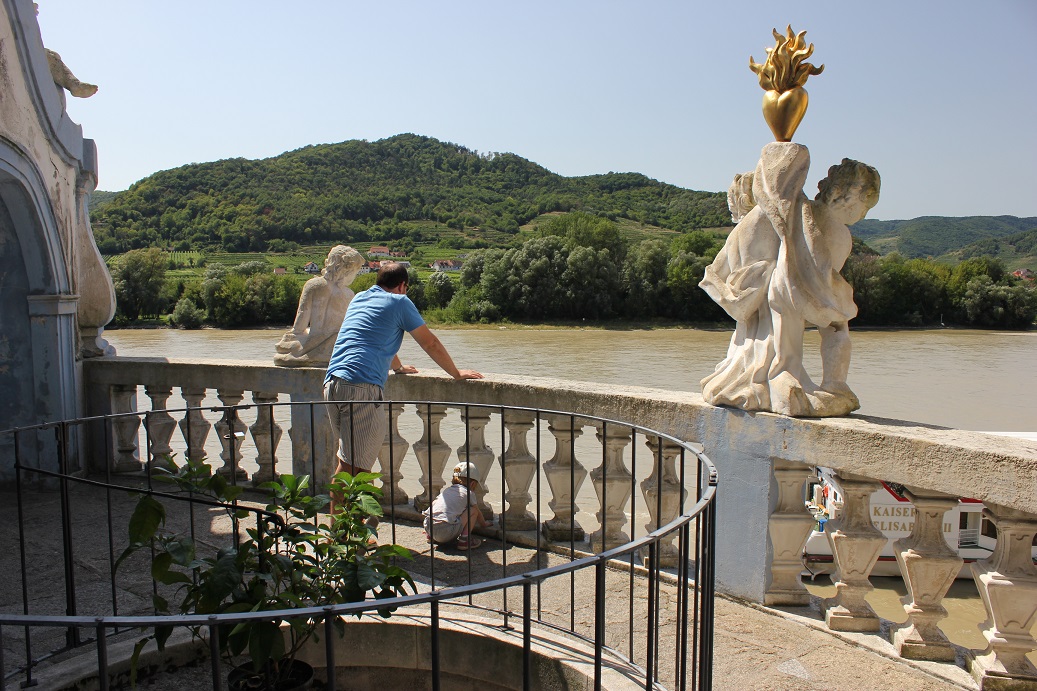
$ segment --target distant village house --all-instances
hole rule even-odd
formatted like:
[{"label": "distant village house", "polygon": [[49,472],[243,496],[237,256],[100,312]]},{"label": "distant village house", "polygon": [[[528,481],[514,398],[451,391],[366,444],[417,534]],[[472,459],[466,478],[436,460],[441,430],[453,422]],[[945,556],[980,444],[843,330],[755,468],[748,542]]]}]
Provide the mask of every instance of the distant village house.
[{"label": "distant village house", "polygon": [[403,257],[407,256],[407,252],[391,251],[387,246],[372,246],[367,253],[368,257]]},{"label": "distant village house", "polygon": [[312,274],[321,274],[321,267],[315,263],[311,261],[304,266],[303,269],[304,272]]},{"label": "distant village house", "polygon": [[429,267],[436,271],[460,271],[463,265],[463,262],[459,260],[435,260]]},{"label": "distant village house", "polygon": [[1019,269],[1012,272],[1012,275],[1018,278],[1033,281],[1037,276],[1033,271],[1027,268],[1022,268],[1024,269]]}]

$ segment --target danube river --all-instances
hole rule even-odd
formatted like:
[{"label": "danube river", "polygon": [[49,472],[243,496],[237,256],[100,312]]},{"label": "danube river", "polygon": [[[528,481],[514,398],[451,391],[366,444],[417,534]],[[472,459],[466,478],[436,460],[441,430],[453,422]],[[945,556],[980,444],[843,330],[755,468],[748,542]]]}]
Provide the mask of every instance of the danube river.
[{"label": "danube river", "polygon": [[[863,404],[856,414],[897,419],[977,431],[1037,433],[1037,332],[1000,332],[944,329],[892,331],[855,331],[849,382]],[[635,330],[506,328],[436,329],[459,367],[500,374],[527,375],[698,392],[700,380],[724,357],[731,332],[684,329]],[[180,358],[242,359],[271,363],[280,330],[214,330],[124,329],[104,332],[120,355]],[[407,337],[400,357],[420,370],[438,371],[438,367]],[[818,335],[811,330],[806,337],[807,368],[819,380]]]}]

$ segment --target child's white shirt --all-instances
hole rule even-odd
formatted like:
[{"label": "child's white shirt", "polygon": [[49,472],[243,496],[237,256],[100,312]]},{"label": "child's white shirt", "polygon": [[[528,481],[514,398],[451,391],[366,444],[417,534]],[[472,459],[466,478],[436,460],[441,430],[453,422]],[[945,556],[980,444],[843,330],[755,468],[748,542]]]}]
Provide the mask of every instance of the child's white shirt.
[{"label": "child's white shirt", "polygon": [[452,484],[444,487],[431,506],[430,514],[433,521],[439,523],[456,523],[469,505],[476,506],[476,496],[463,484]]}]

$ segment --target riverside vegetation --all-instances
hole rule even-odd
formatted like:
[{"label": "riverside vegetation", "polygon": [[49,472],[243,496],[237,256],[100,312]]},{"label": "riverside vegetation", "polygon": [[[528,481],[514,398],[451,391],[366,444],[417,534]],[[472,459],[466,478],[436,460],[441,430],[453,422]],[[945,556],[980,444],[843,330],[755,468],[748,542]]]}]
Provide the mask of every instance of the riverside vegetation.
[{"label": "riverside vegetation", "polygon": [[[632,321],[668,323],[727,323],[727,315],[698,288],[703,272],[723,244],[729,222],[724,194],[688,191],[629,172],[566,179],[513,154],[483,154],[425,137],[401,135],[384,140],[308,147],[261,161],[232,160],[192,165],[154,174],[121,193],[97,193],[91,217],[98,246],[108,259],[118,298],[117,324],[158,318],[182,327],[284,325],[292,323],[307,261],[320,265],[332,244],[347,243],[364,252],[374,244],[386,245],[413,264],[410,296],[430,321],[444,323]],[[854,325],[885,326],[961,325],[994,328],[1028,328],[1037,316],[1037,291],[1032,282],[1014,278],[1003,261],[986,253],[1004,252],[1014,265],[1034,257],[1037,240],[1036,220],[1001,216],[994,219],[916,219],[910,222],[866,220],[851,230],[882,249],[902,249],[882,257],[858,237],[843,273],[853,287],[860,313]],[[428,271],[431,260],[464,257],[463,271],[450,274]],[[368,273],[351,286],[358,292],[374,282]],[[910,255],[927,250],[938,259]]]}]

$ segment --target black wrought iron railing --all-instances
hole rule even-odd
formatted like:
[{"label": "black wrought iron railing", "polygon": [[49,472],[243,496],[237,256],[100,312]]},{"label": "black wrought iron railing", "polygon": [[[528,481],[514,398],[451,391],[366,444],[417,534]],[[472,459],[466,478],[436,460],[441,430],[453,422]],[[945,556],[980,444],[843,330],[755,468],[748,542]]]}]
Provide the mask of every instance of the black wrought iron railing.
[{"label": "black wrought iron railing", "polygon": [[[152,480],[156,454],[192,453],[192,425],[209,424],[204,417],[219,416],[221,458],[211,455],[213,467],[231,482],[250,486],[289,469],[275,459],[279,434],[266,434],[290,406],[306,406],[311,420],[325,416],[324,403],[261,404],[163,410],[78,419],[0,432],[0,463],[12,479],[0,512],[6,544],[0,554],[0,572],[7,574],[0,611],[1,688],[34,685],[41,676],[59,674],[71,652],[94,656],[99,687],[106,689],[119,664],[110,654],[112,641],[139,639],[139,629],[165,626],[206,631],[211,652],[212,688],[225,687],[218,652],[221,627],[247,621],[301,619],[324,622],[330,642],[336,619],[388,607],[414,616],[428,627],[431,685],[438,689],[443,675],[440,631],[454,619],[476,613],[495,628],[521,632],[522,661],[516,689],[536,686],[533,658],[537,630],[568,638],[587,652],[595,688],[607,687],[603,670],[620,669],[646,688],[711,688],[717,474],[708,458],[683,440],[620,421],[554,410],[427,401],[393,401],[383,403],[391,425],[375,470],[382,473],[385,513],[379,534],[412,548],[416,558],[404,565],[419,584],[418,592],[400,598],[288,610],[212,615],[154,616],[153,597],[167,595],[169,587],[152,581],[148,559],[133,569],[115,563],[127,543],[126,524],[136,496],[149,493],[186,507],[166,519],[189,531],[197,543],[215,550],[238,541],[243,524],[268,521],[263,494],[251,488],[238,499],[239,519],[220,525],[209,511],[219,503],[165,491]],[[449,477],[450,457],[476,463],[485,479],[478,509],[491,518],[488,544],[478,552],[450,553],[425,544],[419,514]],[[309,424],[310,443],[294,446],[290,469],[326,480],[331,460],[318,457],[317,424]],[[107,460],[128,451],[126,430],[132,426],[143,470],[118,474]],[[396,423],[401,411],[417,412],[423,437],[412,444],[400,438]],[[348,665],[329,642],[322,654],[326,688],[336,688],[335,669]],[[161,443],[155,443],[156,421],[180,418],[181,441],[162,431]],[[248,474],[248,451],[256,451],[255,472]],[[103,452],[101,464],[84,456]],[[596,432],[580,439],[584,427]],[[447,439],[464,440],[453,448]]]}]

